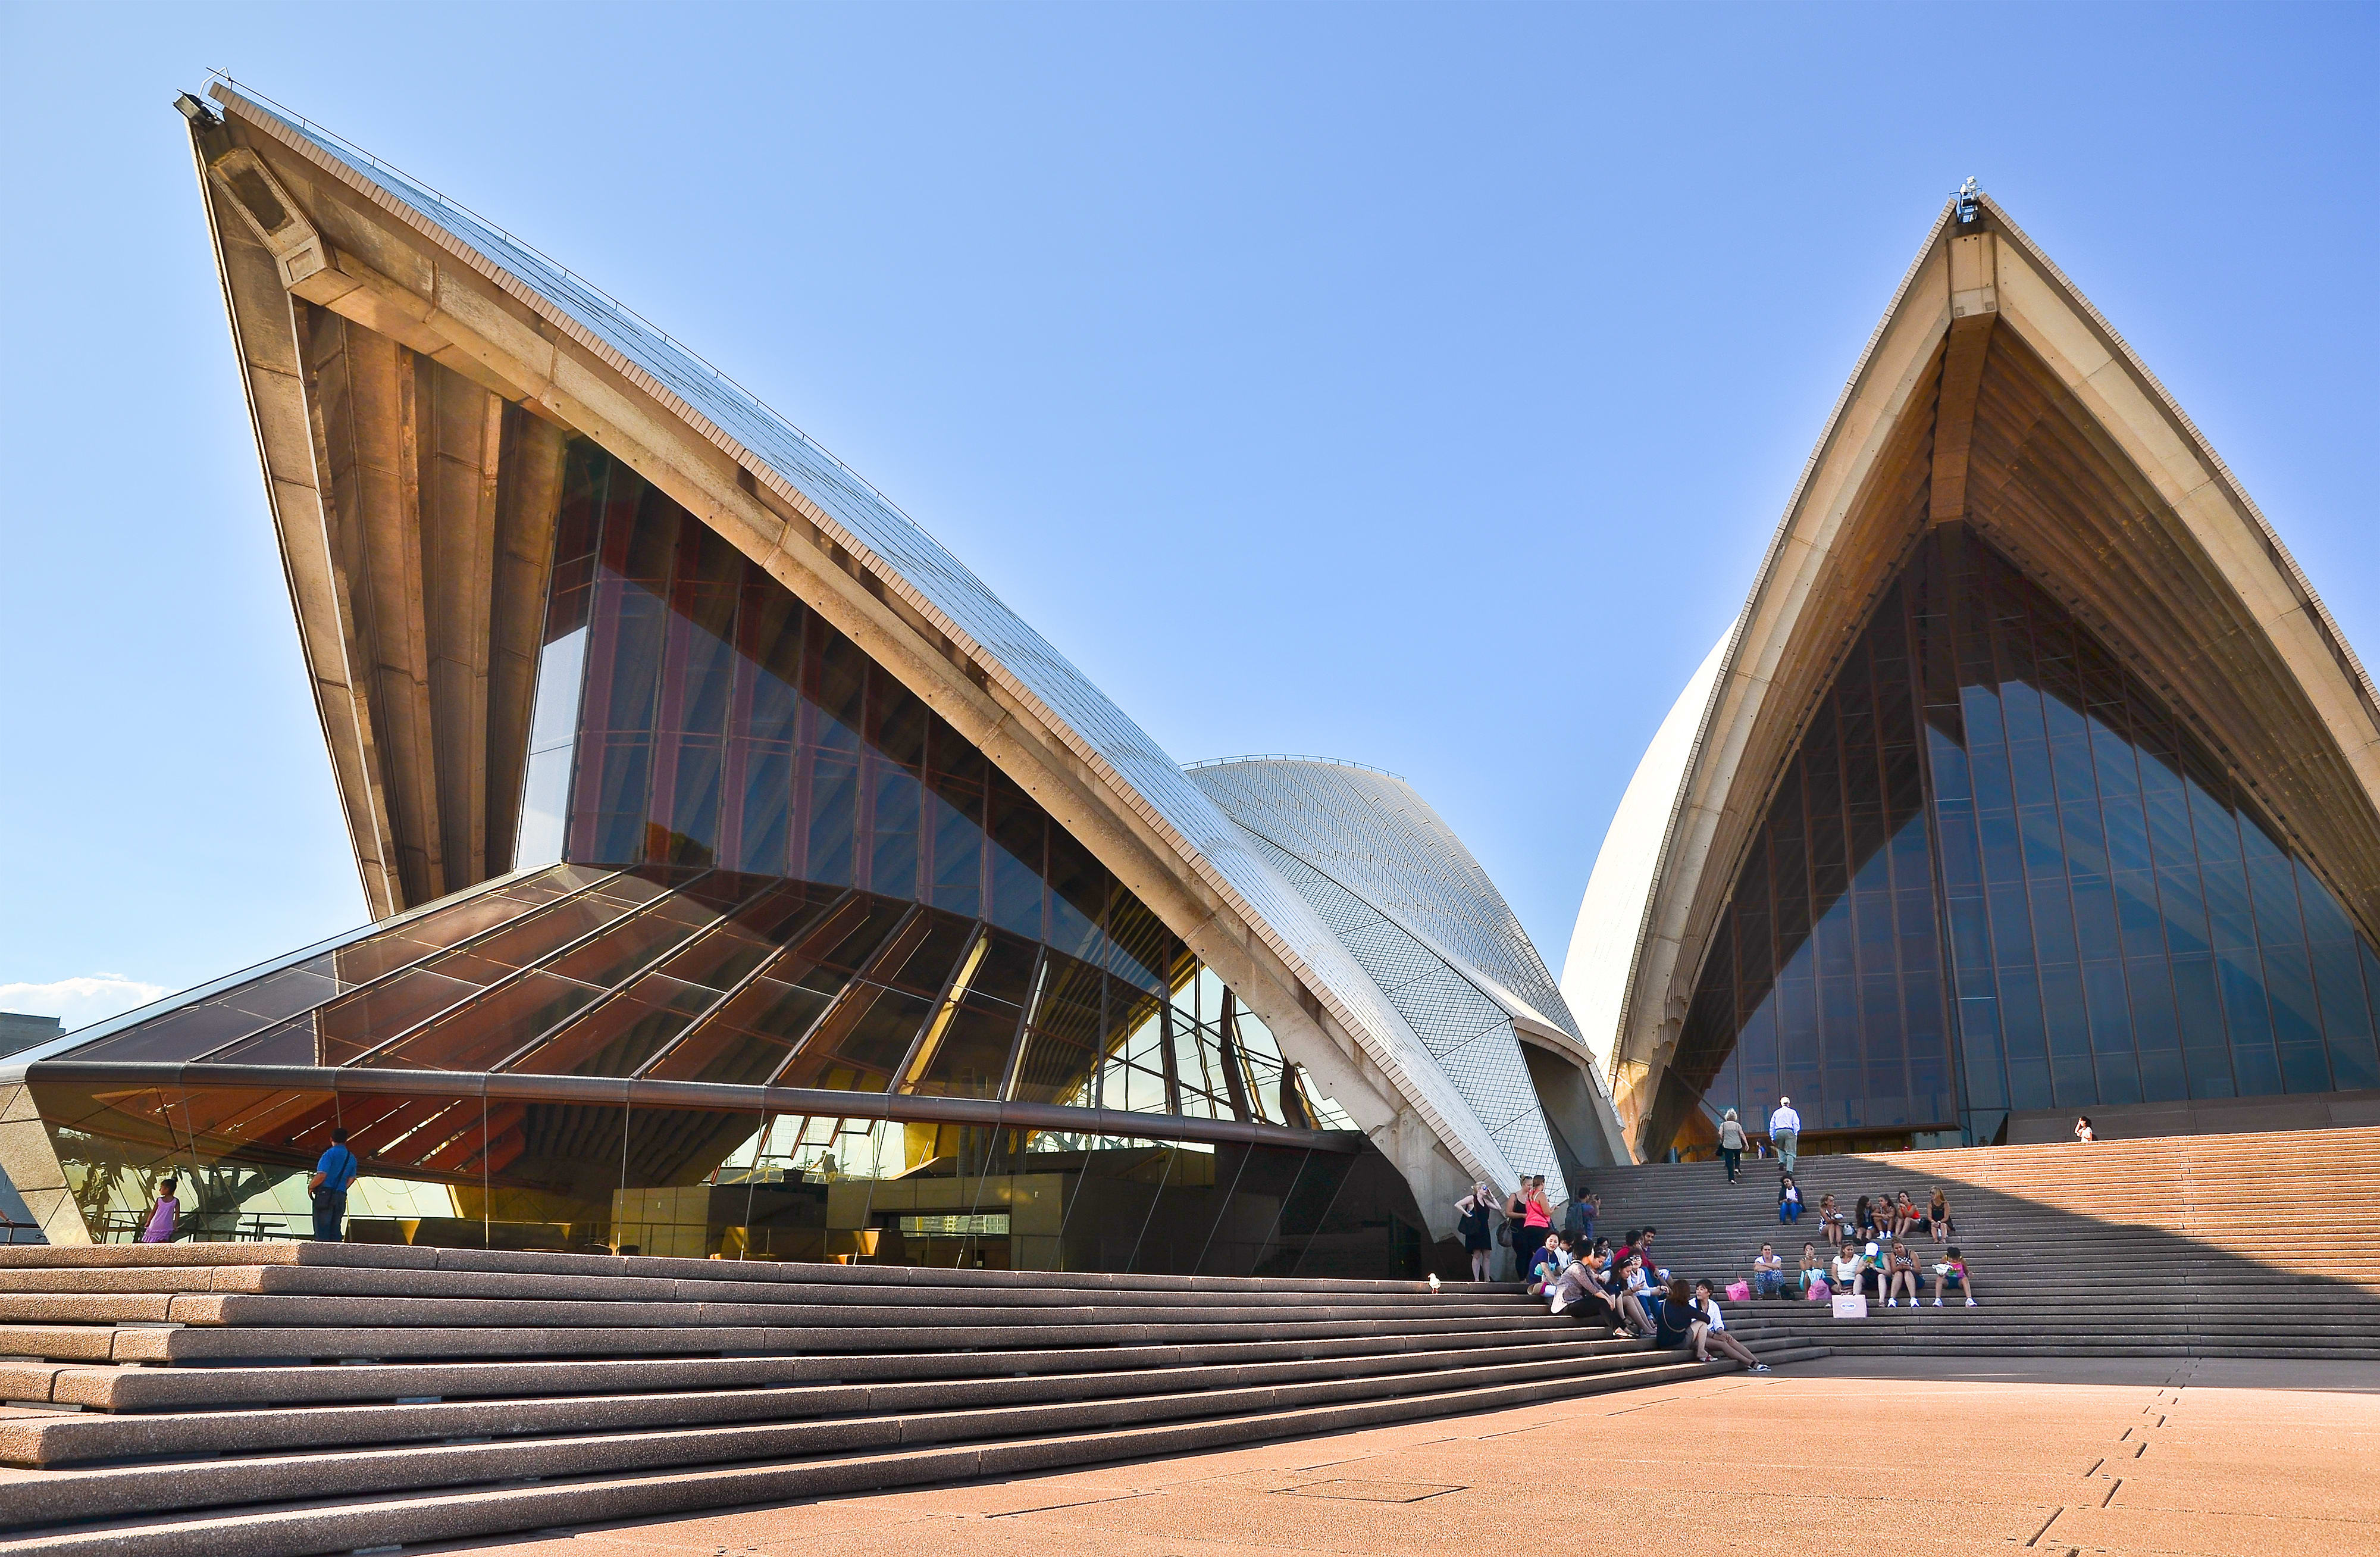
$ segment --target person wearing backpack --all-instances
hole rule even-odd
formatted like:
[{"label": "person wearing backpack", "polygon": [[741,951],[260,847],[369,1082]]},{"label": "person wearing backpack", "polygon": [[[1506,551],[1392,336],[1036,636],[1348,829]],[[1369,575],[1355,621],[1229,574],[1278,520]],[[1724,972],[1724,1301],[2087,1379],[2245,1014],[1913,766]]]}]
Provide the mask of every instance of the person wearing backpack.
[{"label": "person wearing backpack", "polygon": [[1746,1145],[1746,1137],[1735,1109],[1728,1108],[1718,1127],[1718,1142],[1719,1153],[1725,1164],[1728,1183],[1738,1183],[1740,1161]]},{"label": "person wearing backpack", "polygon": [[353,1151],[346,1145],[349,1132],[342,1125],[333,1131],[333,1145],[322,1154],[310,1181],[315,1241],[341,1243],[348,1189],[359,1174],[360,1165]]}]

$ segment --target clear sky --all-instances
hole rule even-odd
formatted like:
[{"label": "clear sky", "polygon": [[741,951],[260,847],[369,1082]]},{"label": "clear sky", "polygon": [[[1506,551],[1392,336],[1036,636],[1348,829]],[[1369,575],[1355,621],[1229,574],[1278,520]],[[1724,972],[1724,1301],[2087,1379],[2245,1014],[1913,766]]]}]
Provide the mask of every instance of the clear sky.
[{"label": "clear sky", "polygon": [[1738,604],[1833,399],[1946,194],[1973,173],[2103,310],[2229,460],[2367,658],[2380,651],[2380,288],[2374,288],[2380,10],[2371,6],[0,6],[15,130],[0,172],[0,1006],[86,1019],[292,949],[364,917],[265,510],[175,96],[218,67],[478,209],[627,300],[754,389],[909,509],[1182,760],[1271,750],[1354,758],[1406,774],[1469,842],[1557,969],[1602,833],[1645,742]]}]

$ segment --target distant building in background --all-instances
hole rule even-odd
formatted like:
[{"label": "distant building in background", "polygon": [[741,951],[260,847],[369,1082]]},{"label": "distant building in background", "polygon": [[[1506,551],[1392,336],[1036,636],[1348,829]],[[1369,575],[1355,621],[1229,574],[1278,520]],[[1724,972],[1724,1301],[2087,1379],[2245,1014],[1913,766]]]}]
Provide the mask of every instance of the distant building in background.
[{"label": "distant building in background", "polygon": [[[0,1011],[0,1056],[14,1054],[34,1047],[62,1034],[64,1023],[57,1017]],[[0,1244],[19,1242],[37,1243],[44,1241],[23,1201],[7,1177],[4,1164],[0,1164]]]},{"label": "distant building in background", "polygon": [[59,1017],[18,1013],[0,1012],[0,1056],[18,1053],[60,1036],[64,1029],[62,1021]]}]

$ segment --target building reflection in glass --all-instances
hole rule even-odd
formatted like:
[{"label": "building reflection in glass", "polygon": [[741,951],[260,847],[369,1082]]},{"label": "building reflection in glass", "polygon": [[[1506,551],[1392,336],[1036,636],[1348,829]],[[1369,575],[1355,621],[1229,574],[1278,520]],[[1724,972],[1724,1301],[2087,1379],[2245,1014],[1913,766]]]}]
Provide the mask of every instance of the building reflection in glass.
[{"label": "building reflection in glass", "polygon": [[1702,1097],[1700,1129],[1727,1106],[1756,1124],[1787,1094],[1811,1131],[1875,1137],[1953,1128],[1988,1141],[2011,1110],[2380,1087],[2374,1039],[2380,962],[2325,883],[2250,800],[2203,741],[2095,636],[1972,530],[1954,524],[1927,538],[1877,608],[1812,719],[1748,853],[1702,973],[1679,1047],[1678,1077]]}]

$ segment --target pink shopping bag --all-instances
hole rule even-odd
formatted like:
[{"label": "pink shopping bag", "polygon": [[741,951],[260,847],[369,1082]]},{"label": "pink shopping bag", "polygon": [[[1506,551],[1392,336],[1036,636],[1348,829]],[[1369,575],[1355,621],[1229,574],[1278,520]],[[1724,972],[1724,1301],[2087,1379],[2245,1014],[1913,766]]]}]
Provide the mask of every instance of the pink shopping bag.
[{"label": "pink shopping bag", "polygon": [[1751,1295],[1748,1283],[1740,1281],[1731,1283],[1725,1289],[1728,1299],[1734,1302],[1744,1302],[1749,1300]]}]

